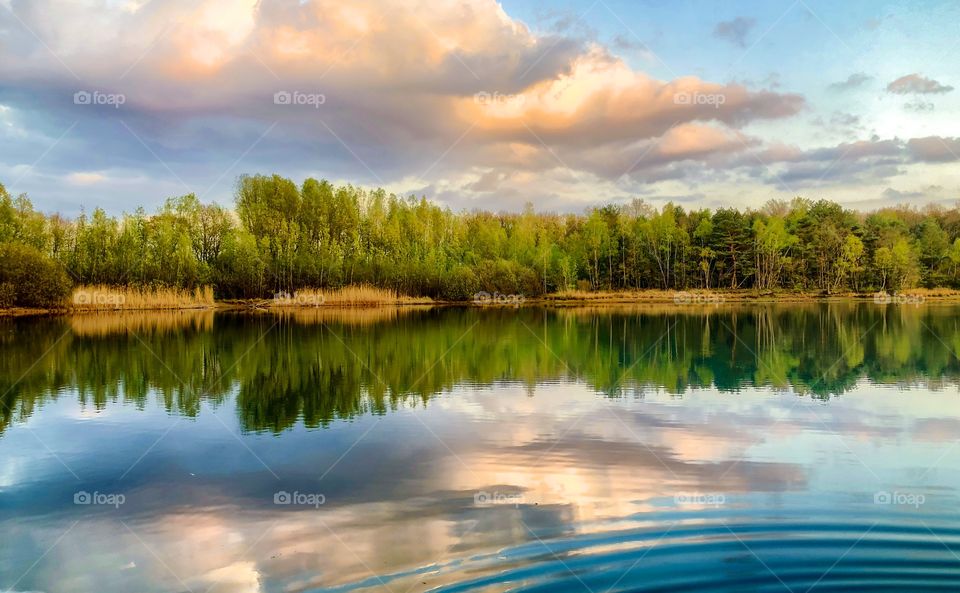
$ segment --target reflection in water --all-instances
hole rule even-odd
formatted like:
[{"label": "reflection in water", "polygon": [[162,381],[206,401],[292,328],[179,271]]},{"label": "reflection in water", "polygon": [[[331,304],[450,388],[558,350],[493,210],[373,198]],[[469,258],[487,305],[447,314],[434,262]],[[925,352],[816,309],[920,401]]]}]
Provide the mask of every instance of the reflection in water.
[{"label": "reflection in water", "polygon": [[333,324],[354,326],[367,325],[383,322],[397,320],[400,316],[430,310],[432,306],[411,305],[407,306],[392,306],[358,307],[352,308],[338,307],[332,308],[324,307],[279,308],[269,313],[284,319],[288,319],[300,324]]},{"label": "reflection in water", "polygon": [[[0,446],[0,586],[18,591],[542,591],[741,591],[956,590],[960,582],[960,523],[955,514],[960,486],[960,417],[955,388],[960,330],[956,306],[880,307],[868,303],[674,309],[402,309],[373,320],[368,316],[202,314],[198,317],[49,319],[4,321],[0,377],[5,416]],[[73,504],[77,492],[124,496],[123,504]],[[285,505],[281,493],[300,496]]]},{"label": "reflection in water", "polygon": [[108,337],[112,335],[129,333],[143,335],[165,332],[179,332],[185,330],[200,330],[211,331],[213,324],[214,314],[212,310],[195,311],[187,310],[175,311],[133,311],[117,313],[91,313],[74,315],[68,318],[69,327],[72,335],[79,337]]},{"label": "reflection in water", "polygon": [[0,431],[14,418],[26,418],[42,400],[70,390],[97,409],[120,399],[143,407],[150,389],[157,391],[168,411],[194,416],[203,399],[216,403],[236,388],[243,430],[283,431],[300,420],[313,428],[366,413],[382,414],[405,401],[414,404],[459,385],[491,385],[501,382],[520,382],[531,387],[544,381],[579,380],[612,398],[654,387],[679,396],[691,388],[713,387],[726,392],[749,386],[770,386],[822,398],[848,391],[861,379],[905,386],[920,383],[932,389],[955,381],[959,373],[960,332],[954,307],[880,307],[870,304],[822,304],[718,308],[570,309],[439,309],[313,310],[262,315],[214,314],[210,312],[79,316],[65,319],[5,321],[0,353],[0,383],[5,411]]}]

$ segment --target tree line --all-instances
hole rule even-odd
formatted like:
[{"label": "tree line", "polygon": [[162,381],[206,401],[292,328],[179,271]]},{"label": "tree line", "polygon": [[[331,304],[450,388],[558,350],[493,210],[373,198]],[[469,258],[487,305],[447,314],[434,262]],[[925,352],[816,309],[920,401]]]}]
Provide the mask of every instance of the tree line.
[{"label": "tree line", "polygon": [[960,208],[895,206],[868,212],[855,211],[826,200],[771,200],[758,209],[690,209],[671,203],[659,209],[640,200],[591,209],[581,214],[536,213],[529,203],[521,213],[455,212],[425,200],[308,178],[300,185],[278,175],[253,175],[238,178],[233,209],[201,201],[193,194],[170,198],[152,215],[142,208],[114,217],[99,208],[73,218],[38,212],[26,195],[12,196],[0,184],[0,305],[45,305],[63,296],[71,284],[189,287],[212,284],[219,298],[257,298],[301,288],[332,288],[362,283],[393,289],[404,294],[454,300],[467,299],[479,291],[532,296],[561,290],[698,289],[813,290],[827,293],[960,286]]}]

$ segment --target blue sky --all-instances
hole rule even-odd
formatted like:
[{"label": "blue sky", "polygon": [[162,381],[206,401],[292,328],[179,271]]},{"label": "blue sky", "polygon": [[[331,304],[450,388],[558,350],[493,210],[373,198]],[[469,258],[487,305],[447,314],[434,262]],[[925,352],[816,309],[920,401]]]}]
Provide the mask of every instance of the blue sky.
[{"label": "blue sky", "polygon": [[953,2],[771,0],[746,2],[578,0],[545,4],[523,0],[360,0],[349,3],[317,0],[0,0],[0,179],[13,193],[26,192],[39,208],[69,213],[101,206],[112,212],[155,207],[169,196],[188,193],[229,204],[238,174],[275,172],[299,180],[311,176],[419,195],[457,209],[518,210],[528,201],[541,209],[576,211],[603,203],[643,199],[657,206],[671,200],[690,207],[759,206],[771,198],[825,197],[862,210],[894,203],[953,204],[960,188],[958,66],[960,4]]}]

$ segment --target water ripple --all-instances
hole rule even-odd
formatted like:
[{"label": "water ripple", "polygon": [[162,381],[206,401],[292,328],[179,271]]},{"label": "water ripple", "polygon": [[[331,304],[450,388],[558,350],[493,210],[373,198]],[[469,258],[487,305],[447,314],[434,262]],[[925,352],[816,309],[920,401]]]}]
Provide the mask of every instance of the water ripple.
[{"label": "water ripple", "polygon": [[904,591],[960,591],[960,522],[934,513],[902,515],[863,514],[843,519],[840,514],[803,519],[800,513],[788,513],[769,520],[759,520],[749,513],[712,513],[708,521],[693,514],[657,515],[656,526],[588,533],[546,540],[530,530],[530,541],[494,552],[403,573],[379,577],[337,589],[354,590],[389,585],[390,581],[419,574],[447,582],[428,590],[438,593],[457,593],[473,591],[618,593],[636,591],[664,593],[678,591],[779,591],[802,592],[899,590]]}]

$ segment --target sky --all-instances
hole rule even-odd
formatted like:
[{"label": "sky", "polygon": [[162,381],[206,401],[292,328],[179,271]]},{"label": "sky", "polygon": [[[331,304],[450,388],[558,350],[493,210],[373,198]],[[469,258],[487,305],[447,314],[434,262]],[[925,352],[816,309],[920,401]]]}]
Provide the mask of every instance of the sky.
[{"label": "sky", "polygon": [[540,211],[580,212],[598,205],[642,199],[656,206],[671,202],[688,207],[760,207],[769,199],[824,198],[863,210],[899,203],[955,205],[960,187],[960,61],[960,3],[954,1],[816,0],[708,1],[584,0],[549,2],[526,0],[41,0],[0,0],[0,180],[12,194],[27,193],[37,208],[71,215],[100,206],[112,213],[155,208],[167,198],[192,192],[203,200],[231,204],[238,175],[276,173],[299,181],[311,177],[425,197],[456,210],[520,210],[530,203]]}]

